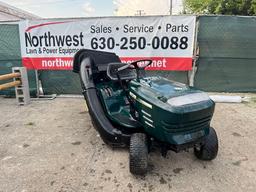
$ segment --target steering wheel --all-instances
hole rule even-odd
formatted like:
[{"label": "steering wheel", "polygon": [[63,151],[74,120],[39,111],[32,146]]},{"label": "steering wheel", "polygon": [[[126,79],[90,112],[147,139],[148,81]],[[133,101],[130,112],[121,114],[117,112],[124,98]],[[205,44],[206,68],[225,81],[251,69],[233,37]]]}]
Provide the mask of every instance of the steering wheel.
[{"label": "steering wheel", "polygon": [[130,67],[130,64],[128,63],[124,65],[118,68],[117,68],[116,72],[117,72],[121,71]]},{"label": "steering wheel", "polygon": [[129,64],[132,65],[136,68],[134,69],[144,69],[148,66],[152,64],[152,60],[148,59],[141,59],[143,60],[138,60],[131,63]]},{"label": "steering wheel", "polygon": [[124,64],[121,66],[114,69],[114,71],[116,74],[118,79],[120,79],[120,77],[119,72],[120,72],[128,68],[133,69],[137,70],[136,71],[136,74],[137,78],[136,76],[137,81],[139,81],[139,77],[140,79],[142,73],[141,72],[148,66],[152,64],[152,60],[146,59],[141,59],[143,60],[138,60],[131,63]]},{"label": "steering wheel", "polygon": [[[116,69],[116,73],[117,72],[121,71],[127,68],[132,68],[134,67],[136,70],[141,69],[143,69],[152,64],[152,60],[146,59],[141,59],[143,60],[138,60],[131,63],[127,63],[127,64],[120,67]],[[134,66],[132,67],[130,66]]]}]

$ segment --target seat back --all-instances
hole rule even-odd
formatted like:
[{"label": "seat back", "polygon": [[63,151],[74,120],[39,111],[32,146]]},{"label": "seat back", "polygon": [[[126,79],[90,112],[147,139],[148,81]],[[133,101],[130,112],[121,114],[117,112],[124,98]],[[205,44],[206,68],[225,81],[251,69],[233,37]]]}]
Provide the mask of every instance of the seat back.
[{"label": "seat back", "polygon": [[104,69],[104,67],[106,72],[108,63],[117,62],[121,62],[120,58],[114,53],[110,52],[96,51],[95,50],[81,49],[75,54],[73,64],[73,71],[78,73],[80,70],[81,61],[86,58],[90,58],[91,64],[93,71],[104,71],[101,69]]}]

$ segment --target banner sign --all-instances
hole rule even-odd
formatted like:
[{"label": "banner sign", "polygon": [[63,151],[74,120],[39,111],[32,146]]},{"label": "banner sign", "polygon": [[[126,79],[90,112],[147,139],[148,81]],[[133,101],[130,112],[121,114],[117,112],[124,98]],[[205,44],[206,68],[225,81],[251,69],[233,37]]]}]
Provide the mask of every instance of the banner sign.
[{"label": "banner sign", "polygon": [[74,20],[31,20],[21,21],[19,25],[22,59],[23,65],[29,69],[52,70],[68,70],[72,69],[72,62],[74,54],[81,49],[90,49],[104,51],[115,52],[121,58],[122,62],[131,62],[140,59],[152,59],[153,63],[147,68],[150,70],[191,70],[193,53],[195,30],[195,26],[196,16],[150,16],[148,17],[115,17],[93,18]]}]

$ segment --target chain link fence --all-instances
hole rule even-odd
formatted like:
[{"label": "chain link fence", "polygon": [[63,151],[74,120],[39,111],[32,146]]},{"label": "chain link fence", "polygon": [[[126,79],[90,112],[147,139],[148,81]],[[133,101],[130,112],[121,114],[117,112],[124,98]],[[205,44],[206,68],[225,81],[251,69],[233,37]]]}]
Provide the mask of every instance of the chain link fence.
[{"label": "chain link fence", "polygon": [[200,16],[199,19],[198,44],[199,42],[200,56],[197,65],[197,72],[195,76],[195,86],[206,91],[225,92],[256,92],[256,81],[255,83],[256,74],[256,17],[223,16]]},{"label": "chain link fence", "polygon": [[[0,24],[0,75],[10,73],[12,72],[12,67],[20,67],[22,66],[21,55],[20,47],[19,32],[18,24]],[[29,71],[28,74],[30,88],[30,92],[32,96],[36,96],[36,83],[35,72],[33,71]],[[13,88],[5,90],[1,91],[0,90],[0,94],[10,96],[15,95],[15,91],[14,88]],[[6,81],[1,81],[1,83],[4,83],[8,81]]]},{"label": "chain link fence", "polygon": [[[256,70],[256,17],[222,16],[199,16],[198,42],[199,48],[199,58],[196,64],[197,70],[194,81],[195,86],[206,91],[221,92],[256,92],[256,82],[255,84]],[[0,75],[11,72],[12,66],[21,66],[20,44],[17,24],[0,24]],[[77,74],[75,74],[71,71],[39,71],[39,75],[45,94],[77,94],[81,93],[80,81]],[[167,78],[185,83],[188,83],[188,72],[170,71],[148,71],[148,75],[156,75],[163,76]],[[34,71],[29,71],[30,90],[32,95],[36,95],[36,83]],[[12,90],[1,91],[0,94],[10,95],[14,94],[13,88]]]}]

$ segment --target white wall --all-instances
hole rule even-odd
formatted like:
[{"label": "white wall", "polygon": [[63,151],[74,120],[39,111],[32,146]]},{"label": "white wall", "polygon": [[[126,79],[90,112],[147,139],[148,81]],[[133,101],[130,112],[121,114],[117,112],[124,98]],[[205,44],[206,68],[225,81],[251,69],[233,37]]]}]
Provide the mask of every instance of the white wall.
[{"label": "white wall", "polygon": [[20,20],[20,18],[12,15],[1,12],[0,13],[0,21],[7,21]]}]

